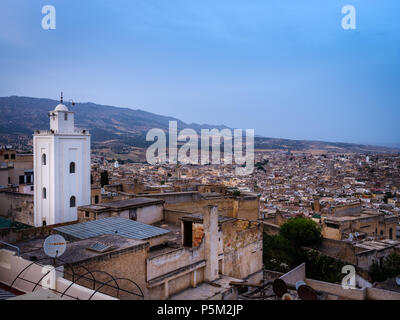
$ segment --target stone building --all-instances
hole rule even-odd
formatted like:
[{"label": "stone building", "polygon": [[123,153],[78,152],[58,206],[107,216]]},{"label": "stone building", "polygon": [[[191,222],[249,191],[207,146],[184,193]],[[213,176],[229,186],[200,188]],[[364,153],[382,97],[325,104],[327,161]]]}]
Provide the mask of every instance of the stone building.
[{"label": "stone building", "polygon": [[377,210],[363,209],[360,203],[357,204],[345,205],[333,208],[321,216],[320,222],[322,229],[322,235],[326,238],[339,240],[353,238],[353,237],[364,238],[371,237],[377,239],[387,239],[396,240],[396,230],[399,220],[398,216],[384,213]]},{"label": "stone building", "polygon": [[[233,283],[242,282],[259,283],[262,279],[262,226],[258,222],[219,215],[217,206],[209,206],[202,213],[186,214],[177,220],[168,218],[168,213],[159,221],[151,225],[119,217],[113,217],[79,223],[57,226],[51,230],[64,236],[68,241],[66,251],[62,257],[63,271],[58,272],[58,277],[87,289],[94,289],[90,273],[100,273],[94,277],[99,281],[112,283],[112,278],[125,279],[118,283],[119,291],[114,287],[104,286],[99,292],[108,296],[124,299],[137,299],[141,297],[131,293],[133,285],[136,293],[142,292],[144,299],[228,299],[237,298],[237,288]],[[36,236],[29,240],[18,241],[13,244],[20,249],[22,259],[48,265],[57,264],[57,261],[47,261],[42,248],[42,243],[44,239]],[[139,291],[132,283],[133,281],[140,289]]]}]

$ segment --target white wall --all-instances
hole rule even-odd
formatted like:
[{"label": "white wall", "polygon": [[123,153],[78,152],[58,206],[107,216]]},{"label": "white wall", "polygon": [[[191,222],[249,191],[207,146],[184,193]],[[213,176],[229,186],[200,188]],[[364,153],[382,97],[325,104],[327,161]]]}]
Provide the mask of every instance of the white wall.
[{"label": "white wall", "polygon": [[[34,135],[33,139],[34,149],[34,222],[35,226],[41,226],[44,218],[48,224],[50,220],[51,205],[50,202],[50,189],[54,187],[50,172],[52,171],[53,162],[54,160],[50,157],[53,153],[53,136],[38,136]],[[42,191],[43,187],[46,187],[47,193],[47,199],[42,199]],[[46,166],[42,166],[42,154],[46,154]]]},{"label": "white wall", "polygon": [[[90,135],[50,135],[34,135],[34,162],[35,184],[34,190],[35,226],[41,226],[44,218],[47,225],[77,220],[77,207],[90,204]],[[70,209],[70,197],[75,195],[76,201],[76,206]],[[70,174],[69,169],[70,162],[75,162],[75,173]],[[45,166],[42,165],[42,153],[46,153],[47,157],[47,162]],[[47,199],[42,199],[42,188],[46,186],[47,194]]]},{"label": "white wall", "polygon": [[[12,286],[18,290],[27,293],[32,292],[37,282],[49,271],[55,268],[51,266],[47,266],[43,267],[36,264],[32,264],[32,261],[27,260],[17,256],[15,252],[9,250],[1,249],[0,252],[0,282],[10,286],[17,276],[24,268],[28,267],[20,276],[22,279],[17,279]],[[72,282],[64,278],[63,277],[63,268],[58,268],[59,271],[51,273],[45,277],[35,289],[47,288],[56,290],[56,294],[60,296]],[[87,300],[92,295],[94,291],[88,288],[75,284],[74,283],[66,293],[71,297],[64,296],[65,299],[71,300],[77,297],[82,300]],[[100,293],[96,293],[91,300],[118,300],[116,298]],[[32,283],[22,280],[23,279],[31,281]]]},{"label": "white wall", "polygon": [[138,208],[136,209],[137,217],[137,221],[143,223],[147,224],[151,224],[162,221],[163,219],[163,206],[164,205],[160,204],[159,205],[155,205],[144,207]]},{"label": "white wall", "polygon": [[[50,119],[50,129],[54,130],[57,133],[73,133],[74,131],[74,112],[68,111],[67,112],[61,111],[51,111],[49,112],[54,113],[55,117],[51,116]],[[65,120],[64,115],[65,117],[65,113],[67,113],[67,120]]]}]

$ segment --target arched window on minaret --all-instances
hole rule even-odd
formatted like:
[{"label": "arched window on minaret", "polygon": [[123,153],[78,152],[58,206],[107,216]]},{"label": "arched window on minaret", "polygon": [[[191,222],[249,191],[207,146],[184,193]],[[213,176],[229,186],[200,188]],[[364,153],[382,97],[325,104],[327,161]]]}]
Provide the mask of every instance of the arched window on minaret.
[{"label": "arched window on minaret", "polygon": [[75,196],[71,196],[70,201],[70,207],[75,207],[76,205],[76,200]]},{"label": "arched window on minaret", "polygon": [[42,198],[45,199],[47,198],[47,195],[46,192],[47,194],[46,190],[45,186],[42,190]]},{"label": "arched window on minaret", "polygon": [[73,162],[71,162],[69,168],[69,172],[71,173],[75,173],[75,163]]},{"label": "arched window on minaret", "polygon": [[42,154],[42,165],[46,165],[46,154]]}]

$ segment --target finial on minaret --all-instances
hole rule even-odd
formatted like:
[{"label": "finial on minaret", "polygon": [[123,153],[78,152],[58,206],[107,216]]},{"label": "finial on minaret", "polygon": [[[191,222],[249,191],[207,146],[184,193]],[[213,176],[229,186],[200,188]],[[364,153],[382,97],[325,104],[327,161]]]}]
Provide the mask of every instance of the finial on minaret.
[{"label": "finial on minaret", "polygon": [[61,92],[61,96],[60,101],[61,105],[63,102],[63,92]]}]

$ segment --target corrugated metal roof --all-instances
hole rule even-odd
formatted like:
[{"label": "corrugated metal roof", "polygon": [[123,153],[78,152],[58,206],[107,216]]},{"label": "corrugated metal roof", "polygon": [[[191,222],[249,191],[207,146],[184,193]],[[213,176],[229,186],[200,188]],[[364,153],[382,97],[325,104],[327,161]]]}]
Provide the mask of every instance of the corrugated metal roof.
[{"label": "corrugated metal roof", "polygon": [[15,297],[15,294],[12,293],[8,291],[6,291],[2,289],[0,289],[0,300],[5,300],[10,298]]},{"label": "corrugated metal roof", "polygon": [[168,230],[124,218],[118,217],[107,218],[75,224],[54,228],[58,232],[80,239],[85,239],[106,234],[116,234],[125,237],[135,239],[143,240],[169,233]]}]

